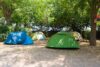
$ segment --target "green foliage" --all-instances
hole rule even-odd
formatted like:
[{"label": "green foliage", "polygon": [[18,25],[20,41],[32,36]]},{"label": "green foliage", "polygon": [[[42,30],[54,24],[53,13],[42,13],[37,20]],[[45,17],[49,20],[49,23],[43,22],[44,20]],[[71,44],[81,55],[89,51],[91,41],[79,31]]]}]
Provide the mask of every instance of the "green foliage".
[{"label": "green foliage", "polygon": [[7,25],[4,25],[0,23],[0,41],[6,40],[5,39],[9,30]]},{"label": "green foliage", "polygon": [[4,16],[3,15],[2,10],[0,10],[0,17]]},{"label": "green foliage", "polygon": [[[12,20],[10,22],[19,24],[20,23],[25,23],[34,22],[34,24],[48,25],[57,26],[68,26],[72,28],[74,30],[76,30],[81,31],[84,27],[85,26],[89,25],[90,15],[90,8],[91,0],[0,0],[0,6],[2,11],[0,11],[0,16],[1,16],[5,15],[3,16],[7,19],[5,20],[10,19]],[[1,14],[4,13],[3,15]],[[10,14],[7,14],[8,13]]]},{"label": "green foliage", "polygon": [[[19,23],[25,23],[33,21],[33,8],[32,4],[33,0],[24,0],[26,1],[22,1],[19,5],[18,3],[18,7],[17,5],[16,8],[13,13],[12,16],[12,22]],[[31,3],[31,1],[32,1],[32,2]]]},{"label": "green foliage", "polygon": [[96,24],[98,26],[100,26],[100,21],[97,21]]},{"label": "green foliage", "polygon": [[52,9],[52,4],[53,0],[34,0],[33,5],[33,10],[34,16],[33,14],[34,18],[34,21],[38,23],[46,24],[50,24],[48,23],[52,22],[52,17],[50,17],[50,16]]},{"label": "green foliage", "polygon": [[89,40],[90,38],[90,33],[92,32],[88,31],[83,31],[83,36],[84,38]]},{"label": "green foliage", "polygon": [[6,26],[0,25],[0,30],[1,28],[0,33],[7,33],[8,29],[8,27]]},{"label": "green foliage", "polygon": [[81,5],[82,7],[78,6],[81,4],[77,4],[79,3],[79,0],[72,0],[74,1],[70,0],[58,0],[60,1],[56,0],[55,1],[53,5],[54,9],[54,10],[52,14],[52,15],[54,18],[54,25],[59,26],[59,25],[64,26],[65,26],[65,25],[70,27],[74,30],[82,30],[84,26],[88,25],[89,20],[89,16],[88,9],[89,7],[86,1],[85,3]]}]

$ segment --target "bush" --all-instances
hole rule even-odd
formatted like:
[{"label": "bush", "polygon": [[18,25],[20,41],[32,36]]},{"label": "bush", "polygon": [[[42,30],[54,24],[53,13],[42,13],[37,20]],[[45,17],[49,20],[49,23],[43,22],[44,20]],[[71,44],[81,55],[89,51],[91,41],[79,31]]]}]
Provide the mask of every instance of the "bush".
[{"label": "bush", "polygon": [[4,25],[5,26],[1,25],[0,26],[0,41],[4,41],[7,35],[8,30],[9,31],[8,27]]},{"label": "bush", "polygon": [[0,34],[3,33],[7,33],[9,29],[8,27],[4,25],[5,26],[1,25],[0,26]]},{"label": "bush", "polygon": [[84,39],[88,39],[89,41],[90,37],[90,31],[83,31],[83,35],[82,33]]}]

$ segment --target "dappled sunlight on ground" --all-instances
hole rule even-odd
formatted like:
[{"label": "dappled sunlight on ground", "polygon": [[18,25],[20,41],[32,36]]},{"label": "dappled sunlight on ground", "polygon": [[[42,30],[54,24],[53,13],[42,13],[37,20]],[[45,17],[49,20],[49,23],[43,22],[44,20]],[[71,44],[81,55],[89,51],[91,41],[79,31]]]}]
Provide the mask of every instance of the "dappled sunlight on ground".
[{"label": "dappled sunlight on ground", "polygon": [[[0,67],[100,67],[100,46],[93,47],[87,45],[89,44],[85,42],[81,42],[81,46],[80,49],[55,49],[45,48],[46,42],[44,41],[45,42],[41,41],[37,41],[36,40],[35,45],[30,45],[26,46],[22,45],[3,45],[3,43],[0,43]],[[98,43],[100,42],[98,41],[97,41]],[[85,44],[85,46],[82,45]]]},{"label": "dappled sunlight on ground", "polygon": [[[82,46],[89,46],[90,45],[89,40],[83,40],[85,41],[81,41],[80,44]],[[96,40],[96,46],[100,46],[100,40]]]}]

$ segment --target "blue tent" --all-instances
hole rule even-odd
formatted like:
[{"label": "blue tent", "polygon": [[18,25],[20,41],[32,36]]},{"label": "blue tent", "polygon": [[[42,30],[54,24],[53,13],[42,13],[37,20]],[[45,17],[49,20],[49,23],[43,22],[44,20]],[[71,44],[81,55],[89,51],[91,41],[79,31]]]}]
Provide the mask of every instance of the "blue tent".
[{"label": "blue tent", "polygon": [[33,41],[30,36],[27,35],[25,31],[20,31],[22,32],[11,32],[8,36],[6,40],[5,39],[4,44],[15,44],[13,45],[18,44],[29,45],[33,44]]}]

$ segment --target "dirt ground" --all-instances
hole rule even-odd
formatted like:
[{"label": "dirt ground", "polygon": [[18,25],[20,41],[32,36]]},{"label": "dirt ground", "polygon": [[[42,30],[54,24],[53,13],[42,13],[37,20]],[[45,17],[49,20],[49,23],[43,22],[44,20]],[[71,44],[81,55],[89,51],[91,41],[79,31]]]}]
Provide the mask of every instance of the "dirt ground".
[{"label": "dirt ground", "polygon": [[98,39],[97,42],[97,46],[94,47],[90,46],[89,45],[88,41],[82,42],[81,41],[80,46],[81,44],[80,49],[55,49],[45,48],[46,42],[44,41],[35,41],[35,45],[26,45],[28,46],[20,45],[4,45],[1,41],[0,46],[0,67],[100,67],[100,42]]}]

